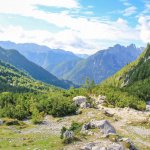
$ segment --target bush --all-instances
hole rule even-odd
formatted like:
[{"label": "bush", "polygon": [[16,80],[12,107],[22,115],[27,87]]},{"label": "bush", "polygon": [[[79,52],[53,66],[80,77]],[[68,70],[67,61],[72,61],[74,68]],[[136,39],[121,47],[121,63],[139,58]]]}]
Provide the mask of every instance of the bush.
[{"label": "bush", "polygon": [[77,109],[77,108],[73,103],[72,98],[70,101],[70,98],[66,97],[62,96],[64,95],[59,94],[57,95],[51,95],[47,101],[44,105],[46,113],[47,113],[54,116],[55,117],[63,117],[63,116],[75,114],[75,113]]},{"label": "bush", "polygon": [[19,121],[16,119],[4,118],[3,121],[6,125],[10,126],[11,125],[20,125]]},{"label": "bush", "polygon": [[71,127],[70,126],[69,130],[72,131],[77,134],[78,133],[80,132],[83,124],[82,123],[72,122]]},{"label": "bush", "polygon": [[44,112],[40,112],[36,109],[35,109],[32,114],[32,121],[34,124],[38,124],[43,122],[44,116]]}]

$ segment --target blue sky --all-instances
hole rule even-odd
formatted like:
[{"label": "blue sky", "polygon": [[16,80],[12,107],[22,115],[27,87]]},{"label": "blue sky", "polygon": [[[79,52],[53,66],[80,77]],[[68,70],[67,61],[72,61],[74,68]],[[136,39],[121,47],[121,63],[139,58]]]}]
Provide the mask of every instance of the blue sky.
[{"label": "blue sky", "polygon": [[150,2],[147,0],[41,0],[27,0],[23,1],[19,0],[0,0],[1,3],[0,8],[0,40],[9,40],[18,43],[32,42],[37,44],[46,45],[52,48],[59,48],[74,52],[75,53],[86,53],[90,54],[118,43],[120,44],[127,45],[134,43],[138,46],[145,46],[148,41],[149,43],[150,35]]}]

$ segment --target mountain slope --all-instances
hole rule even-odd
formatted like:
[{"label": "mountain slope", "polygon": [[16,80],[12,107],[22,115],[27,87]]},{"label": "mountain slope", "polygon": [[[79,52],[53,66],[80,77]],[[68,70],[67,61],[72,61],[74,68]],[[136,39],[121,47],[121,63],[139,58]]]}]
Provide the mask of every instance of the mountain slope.
[{"label": "mountain slope", "polygon": [[142,51],[135,47],[136,46],[132,44],[129,46],[125,47],[118,44],[113,47],[111,47],[106,50],[102,50],[84,60],[82,60],[78,63],[76,65],[70,72],[65,75],[65,79],[67,79],[74,82],[74,83],[83,84],[85,80],[87,77],[92,80],[94,79],[95,82],[98,83],[107,78],[115,73],[124,66],[128,63],[132,62],[133,61],[139,56]]},{"label": "mountain slope", "polygon": [[45,90],[47,91],[49,89],[54,89],[54,87],[52,88],[52,86],[44,84],[44,83],[37,81],[33,79],[27,75],[23,72],[19,70],[13,66],[0,60],[0,92],[4,92],[8,91],[15,92],[29,92],[38,91],[40,92]]},{"label": "mountain slope", "polygon": [[0,59],[5,62],[7,62],[24,71],[29,75],[33,77],[34,79],[42,81],[50,84],[53,85],[64,88],[68,88],[72,85],[73,85],[72,83],[68,81],[60,80],[53,75],[49,73],[49,72],[45,70],[41,67],[33,63],[28,60],[17,51],[15,50],[6,50],[0,47]]},{"label": "mountain slope", "polygon": [[[6,41],[0,41],[0,46],[1,46],[7,49],[15,49],[19,51],[22,54],[29,60],[37,64],[45,69],[51,73],[58,77],[62,77],[59,74],[59,70],[61,69],[62,70],[60,67],[60,65],[65,63],[66,65],[66,61],[67,62],[74,61],[78,61],[82,59],[80,58],[74,54],[68,51],[66,51],[59,49],[50,49],[49,47],[45,46],[43,46],[31,43],[17,44],[12,42]],[[69,65],[70,63],[67,64],[68,65],[70,69],[70,67]],[[69,71],[68,69],[67,72]],[[56,71],[57,69],[58,71]]]},{"label": "mountain slope", "polygon": [[104,80],[103,85],[108,86],[115,87],[123,89],[128,92],[141,98],[147,100],[150,98],[150,61],[150,44],[148,44],[146,49],[145,50],[136,61],[133,62],[123,68],[113,76],[105,81]]}]

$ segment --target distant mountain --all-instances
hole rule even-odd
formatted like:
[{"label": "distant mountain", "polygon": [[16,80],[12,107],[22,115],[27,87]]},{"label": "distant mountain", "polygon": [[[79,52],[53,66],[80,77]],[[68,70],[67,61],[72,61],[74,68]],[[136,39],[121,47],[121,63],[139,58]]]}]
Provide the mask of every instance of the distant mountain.
[{"label": "distant mountain", "polygon": [[118,44],[113,47],[109,47],[108,49],[102,50],[91,56],[90,56],[86,59],[82,60],[76,64],[76,65],[71,71],[66,74],[65,74],[64,78],[74,82],[74,83],[78,84],[82,84],[84,83],[86,78],[88,77],[89,79],[93,80],[97,83],[99,83],[105,79],[109,77],[115,73],[127,64],[133,61],[141,54],[142,50],[143,49],[135,48],[137,47],[133,44],[130,45],[126,47]]},{"label": "distant mountain", "polygon": [[119,88],[133,95],[135,95],[145,100],[149,100],[150,98],[150,61],[150,44],[148,44],[146,49],[145,50],[140,56],[138,59],[133,62],[129,64],[124,67],[113,76],[105,81],[103,83],[104,86],[107,86]]},{"label": "distant mountain", "polygon": [[85,54],[75,54],[79,57],[85,59],[89,57],[91,55]]},{"label": "distant mountain", "polygon": [[[72,62],[74,62],[74,63],[82,59],[80,58],[71,52],[59,49],[50,49],[49,47],[45,46],[43,46],[31,43],[17,44],[12,42],[6,41],[0,41],[0,46],[1,46],[7,49],[15,49],[19,51],[22,54],[28,59],[33,62],[39,65],[48,71],[56,76],[61,78],[61,73],[59,72],[63,72],[64,67],[61,68],[60,66],[64,65],[62,64],[67,64],[68,68],[70,69],[72,66]],[[66,70],[67,68],[66,66],[65,71],[69,72],[68,71],[70,70]],[[70,66],[70,62],[71,60],[71,64]]]},{"label": "distant mountain", "polygon": [[12,49],[11,50],[7,50],[0,47],[0,60],[4,61],[5,62],[9,63],[13,65],[17,68],[24,71],[29,75],[33,77],[34,79],[42,81],[50,84],[53,85],[63,88],[68,88],[74,85],[71,82],[63,80],[59,80],[58,78],[51,74],[47,71],[41,67],[35,64],[27,59],[17,51]]}]

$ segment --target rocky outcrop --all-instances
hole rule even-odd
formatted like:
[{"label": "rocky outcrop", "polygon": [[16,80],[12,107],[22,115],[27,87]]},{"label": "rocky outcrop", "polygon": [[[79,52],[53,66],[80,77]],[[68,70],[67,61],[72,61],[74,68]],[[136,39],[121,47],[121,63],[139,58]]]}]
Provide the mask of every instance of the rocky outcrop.
[{"label": "rocky outcrop", "polygon": [[74,97],[73,100],[74,104],[77,106],[78,106],[83,109],[88,108],[92,107],[91,106],[91,104],[87,102],[87,98],[83,96],[76,96],[78,97]]},{"label": "rocky outcrop", "polygon": [[107,135],[112,134],[116,134],[116,131],[114,127],[106,120],[101,120],[99,121],[94,120],[90,121],[90,122],[83,125],[82,128],[81,132],[84,133],[85,131],[85,134],[87,130],[94,128],[96,128],[100,129],[100,130],[103,134],[107,136]]},{"label": "rocky outcrop", "polygon": [[74,104],[80,106],[81,104],[86,102],[87,100],[87,98],[83,96],[77,96],[73,98],[73,100]]},{"label": "rocky outcrop", "polygon": [[95,121],[91,121],[90,124],[91,128],[99,128],[103,134],[107,135],[110,134],[116,134],[116,130],[115,129],[107,120],[103,120],[97,121],[93,120]]}]

